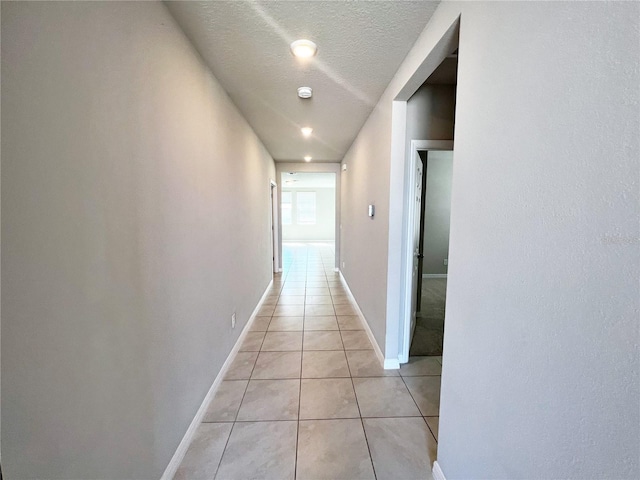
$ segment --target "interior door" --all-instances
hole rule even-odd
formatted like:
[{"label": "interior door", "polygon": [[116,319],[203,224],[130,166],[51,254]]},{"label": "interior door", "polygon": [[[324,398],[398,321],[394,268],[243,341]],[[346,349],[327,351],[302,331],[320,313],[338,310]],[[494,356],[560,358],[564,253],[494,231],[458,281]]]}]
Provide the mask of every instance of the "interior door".
[{"label": "interior door", "polygon": [[416,324],[416,317],[418,301],[418,292],[417,288],[418,282],[418,277],[421,266],[422,255],[420,242],[422,234],[421,229],[422,204],[423,186],[423,164],[421,159],[417,155],[416,162],[416,169],[414,179],[415,194],[414,199],[415,204],[414,207],[413,230],[413,246],[412,250],[413,254],[412,283],[413,288],[411,306],[411,327],[410,338],[413,338]]}]

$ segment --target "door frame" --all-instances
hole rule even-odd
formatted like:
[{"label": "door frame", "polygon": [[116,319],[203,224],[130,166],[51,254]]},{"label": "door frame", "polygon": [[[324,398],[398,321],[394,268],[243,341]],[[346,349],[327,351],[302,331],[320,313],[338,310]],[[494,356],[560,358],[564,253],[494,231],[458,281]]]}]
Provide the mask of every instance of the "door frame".
[{"label": "door frame", "polygon": [[280,265],[279,219],[279,207],[278,209],[279,196],[277,182],[273,180],[270,180],[271,211],[271,229],[272,251],[272,255],[273,259],[272,268],[273,273],[279,273],[281,270]]},{"label": "door frame", "polygon": [[[407,181],[406,185],[411,188],[405,188],[404,203],[404,210],[406,214],[406,220],[403,234],[402,253],[403,262],[402,269],[402,277],[401,302],[403,306],[400,321],[402,333],[401,345],[398,357],[400,363],[407,363],[409,359],[409,352],[411,341],[411,311],[412,297],[414,290],[418,286],[413,284],[413,265],[414,237],[413,232],[415,217],[421,213],[416,211],[416,203],[414,199],[416,194],[415,181],[415,172],[417,161],[421,161],[419,151],[453,151],[454,142],[450,140],[411,140],[410,145],[411,154],[408,162]],[[426,175],[428,158],[423,167],[423,175]],[[422,195],[427,195],[425,190]]]},{"label": "door frame", "polygon": [[[295,162],[276,162],[276,178],[282,179],[282,172],[319,173],[336,173],[335,192],[335,258],[334,271],[338,273],[340,264],[340,250],[342,229],[341,222],[341,164],[337,163],[317,163]],[[279,256],[278,270],[282,272],[282,228],[281,221],[278,222],[279,236],[279,242],[278,246]],[[279,212],[281,206],[281,189],[279,189],[277,207]]]}]

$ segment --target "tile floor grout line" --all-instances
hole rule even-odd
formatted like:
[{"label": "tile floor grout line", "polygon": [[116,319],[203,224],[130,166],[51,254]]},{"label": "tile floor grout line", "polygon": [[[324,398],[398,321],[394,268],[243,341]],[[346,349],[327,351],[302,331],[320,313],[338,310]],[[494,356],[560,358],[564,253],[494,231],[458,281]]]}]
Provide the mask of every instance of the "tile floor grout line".
[{"label": "tile floor grout line", "polygon": [[413,395],[411,391],[408,386],[404,380],[404,377],[401,375],[399,375],[404,385],[411,397],[415,405],[422,416],[424,417],[423,413]]},{"label": "tile floor grout line", "polygon": [[[355,399],[358,410],[362,428],[365,439],[365,443],[366,443],[369,456],[374,476],[374,478],[377,478],[374,465],[370,447],[369,442],[367,437],[361,410],[359,404],[352,373],[351,368],[347,358],[347,365],[349,372],[350,378]],[[341,338],[342,336],[342,332],[340,332]],[[345,356],[346,358],[346,351]]]}]

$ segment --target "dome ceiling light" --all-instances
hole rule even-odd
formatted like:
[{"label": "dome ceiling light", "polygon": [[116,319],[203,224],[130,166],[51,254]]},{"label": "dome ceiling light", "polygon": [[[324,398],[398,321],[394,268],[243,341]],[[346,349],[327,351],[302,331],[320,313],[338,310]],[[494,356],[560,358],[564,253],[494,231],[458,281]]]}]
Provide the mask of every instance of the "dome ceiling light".
[{"label": "dome ceiling light", "polygon": [[306,162],[310,162],[312,159],[312,157],[307,155],[307,156],[304,157],[304,159]]},{"label": "dome ceiling light", "polygon": [[303,99],[307,99],[312,97],[313,93],[313,91],[311,87],[307,87],[303,86],[304,87],[299,87],[297,90],[298,96]]},{"label": "dome ceiling light", "polygon": [[309,127],[303,127],[302,129],[301,127],[301,132],[304,137],[310,137],[313,131],[313,128]]},{"label": "dome ceiling light", "polygon": [[310,58],[316,55],[317,51],[317,47],[315,43],[309,40],[304,39],[300,39],[295,41],[291,43],[290,48],[293,55],[299,58]]}]

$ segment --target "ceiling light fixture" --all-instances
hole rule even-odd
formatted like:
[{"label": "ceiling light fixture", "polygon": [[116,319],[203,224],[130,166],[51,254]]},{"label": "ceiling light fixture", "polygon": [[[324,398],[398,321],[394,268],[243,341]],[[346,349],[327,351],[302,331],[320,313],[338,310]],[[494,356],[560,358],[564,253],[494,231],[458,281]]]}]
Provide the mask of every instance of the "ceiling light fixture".
[{"label": "ceiling light fixture", "polygon": [[306,87],[302,86],[304,87],[299,87],[297,90],[298,96],[303,99],[307,99],[312,97],[313,93],[313,91],[311,87]]},{"label": "ceiling light fixture", "polygon": [[317,47],[315,43],[309,40],[304,39],[300,39],[295,41],[291,43],[290,48],[293,55],[299,58],[309,58],[314,56],[317,52]]},{"label": "ceiling light fixture", "polygon": [[313,128],[309,127],[304,127],[300,129],[302,130],[301,131],[303,135],[303,136],[308,137],[312,134],[313,130]]},{"label": "ceiling light fixture", "polygon": [[305,156],[304,159],[306,162],[310,162],[312,159],[312,157],[310,156]]}]

